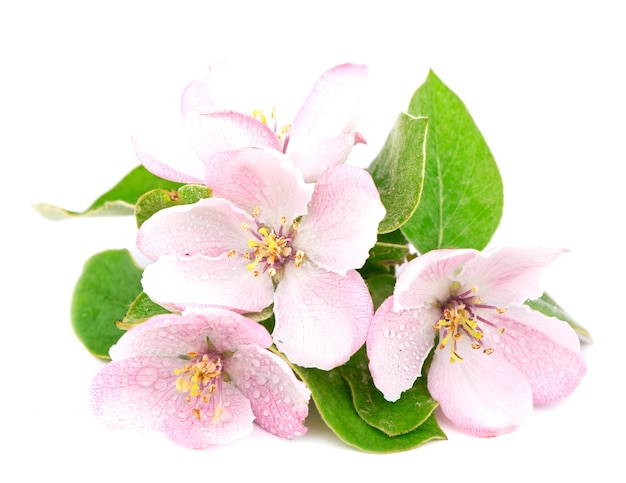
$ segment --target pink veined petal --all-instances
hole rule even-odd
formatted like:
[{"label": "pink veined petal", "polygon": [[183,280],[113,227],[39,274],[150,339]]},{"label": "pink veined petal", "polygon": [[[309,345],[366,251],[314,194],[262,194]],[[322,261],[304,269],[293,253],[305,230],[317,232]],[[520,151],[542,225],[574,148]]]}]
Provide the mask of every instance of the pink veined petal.
[{"label": "pink veined petal", "polygon": [[216,111],[224,108],[226,106],[220,106],[212,96],[206,82],[201,80],[195,80],[188,83],[184,89],[181,98],[181,113],[185,117],[194,113],[204,114]]},{"label": "pink veined petal", "polygon": [[152,300],[166,307],[180,310],[192,307],[221,307],[253,312],[260,311],[272,303],[273,297],[273,286],[271,278],[263,275],[256,277],[247,268],[248,260],[242,257],[229,257],[225,255],[218,257],[206,257],[198,255],[188,257],[172,255],[162,257],[154,263],[147,266],[143,274],[142,283],[144,291]]},{"label": "pink veined petal", "polygon": [[508,308],[506,313],[495,318],[492,322],[505,328],[505,333],[495,337],[494,348],[526,377],[532,387],[534,403],[549,403],[569,396],[575,389],[586,372],[586,365],[580,351],[578,339],[575,333],[566,322],[546,316],[525,306]]},{"label": "pink veined petal", "polygon": [[353,146],[358,142],[365,142],[361,136],[357,137],[355,133],[340,134],[320,139],[310,139],[304,140],[295,145],[291,141],[291,136],[287,146],[287,153],[293,160],[295,165],[302,171],[305,181],[310,182],[314,182],[324,172],[345,162],[349,156]]},{"label": "pink veined petal", "polygon": [[293,166],[293,162],[285,155],[275,150],[260,148],[247,148],[239,151],[234,155],[226,160],[218,167],[220,175],[218,181],[212,185],[213,195],[227,199],[248,213],[252,213],[256,208],[260,209],[259,220],[272,227],[278,227],[283,216],[290,223],[306,212],[306,208],[311,196],[312,188],[304,183],[301,173]]},{"label": "pink veined petal", "polygon": [[192,148],[205,165],[208,177],[212,174],[211,160],[216,154],[235,151],[252,146],[264,146],[272,149],[281,150],[281,144],[274,133],[269,127],[250,115],[232,111],[220,111],[200,116],[188,116],[186,120],[193,134],[190,141]]},{"label": "pink veined petal", "polygon": [[116,344],[111,347],[109,354],[114,361],[140,356],[177,357],[184,354],[206,348],[205,335],[200,331],[204,326],[204,321],[199,317],[183,317],[177,314],[164,314],[155,316],[125,332]]},{"label": "pink veined petal", "polygon": [[183,312],[183,317],[202,318],[204,326],[201,330],[209,337],[217,352],[221,353],[237,350],[239,346],[252,344],[260,346],[262,348],[267,348],[271,346],[272,340],[271,336],[264,326],[244,316],[230,310],[218,308],[192,308]]},{"label": "pink veined petal", "polygon": [[253,218],[226,200],[217,198],[200,199],[197,203],[171,207],[158,211],[142,224],[137,233],[137,247],[146,257],[155,260],[161,257],[174,254],[185,255],[194,255],[199,254],[211,257],[219,256],[232,250],[248,250],[247,243],[250,235],[241,227],[242,223],[254,226]]},{"label": "pink veined petal", "polygon": [[107,427],[142,431],[153,430],[163,430],[165,423],[176,411],[178,405],[184,403],[184,396],[176,391],[174,370],[184,366],[184,360],[147,356],[139,356],[111,362],[105,365],[94,378],[89,393],[90,405],[97,418]]},{"label": "pink veined petal", "polygon": [[193,407],[186,403],[180,407],[176,413],[166,421],[165,428],[166,434],[177,443],[189,448],[198,449],[204,448],[219,444],[226,444],[248,435],[252,432],[254,416],[247,398],[238,389],[227,383],[221,385],[221,392],[223,412],[218,419],[214,418],[213,401],[198,404],[201,417],[198,419],[192,411]]},{"label": "pink veined petal", "polygon": [[316,184],[307,214],[302,218],[300,227],[294,241],[294,245],[319,266],[342,275],[349,270],[361,268],[368,257],[370,248],[376,243],[378,225],[385,215],[385,209],[380,200],[379,194],[369,173],[358,167],[342,165],[328,171],[321,176]]},{"label": "pink veined petal", "polygon": [[502,355],[496,352],[490,355],[484,354],[482,350],[471,349],[469,342],[463,342],[458,345],[457,352],[464,358],[464,362],[449,362],[449,346],[436,350],[428,375],[428,389],[433,398],[438,401],[446,417],[463,430],[475,436],[484,437],[491,437],[511,432],[517,428],[531,412],[533,403],[532,390],[524,375],[505,360]]},{"label": "pink veined petal", "polygon": [[393,297],[388,297],[376,311],[367,336],[366,345],[370,371],[375,385],[388,401],[395,401],[400,398],[401,394],[412,387],[416,379],[421,376],[422,365],[434,345],[435,333],[433,329],[433,318],[428,311],[413,310],[393,311]]},{"label": "pink veined petal", "polygon": [[131,139],[137,158],[146,169],[158,177],[176,182],[198,184],[204,184],[205,170],[204,165],[193,151],[181,147],[180,152],[174,153],[165,153],[161,158],[168,161],[161,161],[147,152],[139,145],[139,141],[135,138]]},{"label": "pink veined petal", "polygon": [[181,315],[171,314],[157,315],[127,331],[111,349],[110,354],[113,361],[136,356],[145,356],[176,357],[193,352],[201,353],[207,349],[206,337],[210,339],[217,352],[222,353],[232,350],[243,344],[256,344],[262,347],[269,347],[272,342],[271,336],[263,326],[243,316],[228,310],[220,309],[200,309],[185,312]]},{"label": "pink veined petal", "polygon": [[353,131],[358,121],[360,100],[362,99],[369,71],[366,65],[342,64],[328,70],[319,78],[293,120],[290,133],[290,145],[297,151],[297,145],[302,141],[306,141],[312,138],[319,140],[341,134],[347,134]]},{"label": "pink veined petal", "polygon": [[292,264],[286,266],[283,279],[276,288],[274,309],[275,319],[275,327],[272,336],[277,348],[284,353],[291,362],[306,367],[316,367],[327,371],[344,363],[363,345],[373,314],[373,306],[370,294],[363,280],[356,271],[349,271],[343,276],[319,268],[307,260],[299,268]]},{"label": "pink veined petal", "polygon": [[232,357],[225,359],[224,368],[231,378],[232,382],[249,400],[257,423],[264,429],[278,436],[285,438],[293,438],[304,434],[307,430],[303,423],[308,414],[308,407],[310,392],[303,383],[296,378],[292,370],[282,358],[257,346],[248,345],[239,347]]},{"label": "pink veined petal", "polygon": [[221,110],[232,110],[249,113],[253,110],[265,106],[265,100],[259,98],[263,93],[263,86],[259,84],[259,70],[265,66],[251,64],[250,59],[246,59],[246,62],[231,62],[223,60],[210,61],[207,75],[204,79],[191,81],[185,88],[181,97],[181,111],[184,117],[194,113],[204,114]]},{"label": "pink veined petal", "polygon": [[469,249],[441,249],[430,251],[415,258],[404,267],[398,277],[394,291],[394,310],[413,309],[429,306],[434,302],[446,301],[450,296],[450,285],[456,279],[463,264],[477,256],[478,251]]},{"label": "pink veined petal", "polygon": [[521,304],[526,300],[539,297],[543,292],[540,281],[542,271],[561,254],[567,251],[562,249],[542,248],[504,247],[478,254],[473,260],[465,265],[459,279],[479,288],[478,294],[489,304],[496,305]]}]

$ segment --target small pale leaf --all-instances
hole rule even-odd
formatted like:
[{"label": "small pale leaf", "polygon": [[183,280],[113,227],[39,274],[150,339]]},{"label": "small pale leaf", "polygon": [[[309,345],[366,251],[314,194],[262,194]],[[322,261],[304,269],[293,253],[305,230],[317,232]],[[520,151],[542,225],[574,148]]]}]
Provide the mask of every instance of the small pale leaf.
[{"label": "small pale leaf", "polygon": [[118,183],[110,190],[102,195],[88,208],[82,212],[69,210],[46,203],[40,203],[33,206],[41,215],[49,219],[56,220],[79,217],[92,216],[118,216],[134,214],[135,205],[140,196],[153,189],[165,189],[172,190],[178,188],[181,184],[159,178],[151,173],[142,166],[138,166],[131,171]]},{"label": "small pale leaf", "polygon": [[533,300],[527,300],[525,303],[534,310],[536,310],[549,317],[555,317],[569,324],[577,334],[581,343],[586,344],[592,344],[593,340],[590,332],[579,324],[545,292],[539,299]]}]

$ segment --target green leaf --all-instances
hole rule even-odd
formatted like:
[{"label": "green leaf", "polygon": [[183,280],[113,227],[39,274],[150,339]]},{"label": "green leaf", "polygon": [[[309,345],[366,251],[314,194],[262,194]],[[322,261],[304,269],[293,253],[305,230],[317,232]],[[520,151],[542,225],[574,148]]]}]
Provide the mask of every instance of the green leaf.
[{"label": "green leaf", "polygon": [[86,216],[117,216],[134,214],[135,205],[140,196],[153,189],[165,189],[172,190],[178,188],[181,184],[159,178],[148,171],[142,166],[137,166],[110,190],[102,195],[87,209],[81,212],[71,211],[45,203],[40,203],[32,207],[47,219],[58,220]]},{"label": "green leaf", "polygon": [[370,251],[368,261],[390,265],[398,265],[405,261],[409,253],[409,247],[406,245],[400,245],[382,242],[377,242]]},{"label": "green leaf", "polygon": [[135,212],[138,227],[156,212],[169,207],[186,204],[191,204],[203,199],[211,196],[211,191],[207,186],[189,184],[182,186],[176,190],[158,189],[152,190],[145,193],[137,200]]},{"label": "green leaf", "polygon": [[364,279],[368,288],[373,301],[375,311],[391,294],[392,296],[395,285],[396,279],[395,275],[388,274],[376,274]]},{"label": "green leaf", "polygon": [[447,438],[432,415],[414,430],[398,436],[391,437],[363,420],[354,408],[351,388],[339,369],[328,371],[295,366],[294,369],[311,391],[313,400],[322,418],[330,429],[345,443],[366,452],[377,453],[387,453],[403,451],[415,448],[427,442]]},{"label": "green leaf", "polygon": [[124,331],[117,327],[116,322],[124,318],[130,306],[142,289],[141,284],[142,269],[136,265],[129,252],[125,250],[108,250],[95,255],[86,261],[81,275],[78,280],[73,293],[71,305],[71,320],[74,331],[89,352],[100,359],[109,360],[108,350],[120,338]]},{"label": "green leaf", "polygon": [[401,229],[414,246],[422,253],[439,248],[473,248],[481,250],[487,246],[501,220],[503,205],[503,190],[501,177],[494,159],[483,137],[462,101],[431,71],[423,85],[416,91],[410,102],[408,113],[429,118],[428,138],[426,145],[426,159],[425,176],[420,203],[410,219]]},{"label": "green leaf", "polygon": [[547,294],[545,292],[539,299],[533,300],[528,300],[524,303],[530,307],[549,317],[555,317],[569,324],[577,334],[581,343],[586,344],[592,344],[593,340],[590,332],[579,324],[562,308]]},{"label": "green leaf", "polygon": [[423,184],[426,137],[426,133],[428,126],[428,119],[421,117],[415,117],[409,114],[401,113],[380,152],[368,168],[376,184],[383,204],[387,210],[386,215],[379,225],[379,233],[386,233],[396,230],[410,218],[418,205]]},{"label": "green leaf", "polygon": [[131,304],[123,319],[116,322],[117,327],[124,330],[129,329],[144,322],[151,317],[160,314],[169,313],[171,312],[158,304],[154,302],[142,291]]},{"label": "green leaf", "polygon": [[374,385],[368,366],[368,358],[365,350],[361,349],[351,359],[348,363],[341,367],[341,371],[351,388],[354,405],[361,418],[371,425],[379,429],[390,436],[395,436],[408,433],[419,427],[432,415],[438,404],[430,395],[427,389],[425,376],[418,378],[412,388],[404,392],[401,398],[394,402],[388,402]]}]

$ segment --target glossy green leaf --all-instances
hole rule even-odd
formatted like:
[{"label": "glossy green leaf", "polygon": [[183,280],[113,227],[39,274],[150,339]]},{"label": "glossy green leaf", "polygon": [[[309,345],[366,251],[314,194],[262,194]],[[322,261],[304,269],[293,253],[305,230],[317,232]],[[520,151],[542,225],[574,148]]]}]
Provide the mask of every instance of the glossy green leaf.
[{"label": "glossy green leaf", "polygon": [[88,208],[82,212],[72,211],[45,203],[41,203],[33,206],[41,215],[49,219],[56,220],[85,216],[117,216],[134,214],[136,201],[146,192],[155,189],[163,189],[172,190],[178,188],[181,184],[159,178],[148,171],[142,166],[137,166],[110,190],[102,195]]},{"label": "glossy green leaf", "polygon": [[590,332],[579,324],[562,308],[547,294],[545,292],[539,299],[533,300],[527,300],[526,304],[533,309],[536,310],[549,317],[555,317],[569,324],[577,334],[581,343],[588,344],[592,344],[593,340]]},{"label": "glossy green leaf", "polygon": [[402,394],[401,398],[394,402],[388,402],[374,385],[368,366],[368,360],[365,350],[361,349],[353,356],[349,362],[340,368],[342,374],[347,381],[351,388],[354,405],[361,418],[371,425],[379,429],[390,436],[395,436],[408,433],[419,427],[432,415],[438,404],[430,395],[426,387],[426,377],[418,378],[413,387]]},{"label": "glossy green leaf", "polygon": [[426,146],[426,162],[424,183],[419,205],[410,219],[401,229],[414,246],[422,253],[439,248],[467,248],[484,249],[491,239],[501,220],[503,205],[503,190],[501,177],[495,161],[481,133],[461,100],[431,71],[423,85],[418,88],[410,102],[408,112],[415,116],[429,117],[428,135]]},{"label": "glossy green leaf", "polygon": [[377,453],[389,453],[410,450],[430,441],[446,439],[445,435],[439,426],[433,414],[414,430],[404,434],[392,437],[363,420],[357,412],[353,404],[352,391],[349,384],[343,376],[340,369],[325,371],[317,369],[307,369],[295,366],[294,369],[307,385],[311,391],[313,400],[322,418],[330,429],[345,443],[366,452]]},{"label": "glossy green leaf", "polygon": [[74,331],[86,348],[96,357],[107,360],[110,347],[120,338],[124,331],[117,327],[116,323],[124,318],[131,304],[142,290],[141,283],[142,269],[137,265],[127,250],[108,250],[95,255],[86,261],[82,273],[77,282],[73,293],[71,305],[71,320]]},{"label": "glossy green leaf", "polygon": [[166,189],[157,189],[149,191],[144,194],[137,200],[135,214],[138,228],[156,212],[169,207],[186,204],[192,204],[204,198],[209,198],[211,195],[211,191],[208,187],[200,185],[184,185],[177,189],[168,190]]},{"label": "glossy green leaf", "polygon": [[423,184],[426,137],[426,133],[428,125],[428,119],[421,117],[415,117],[409,114],[401,113],[380,152],[368,168],[377,186],[382,202],[386,209],[386,215],[379,225],[379,233],[387,233],[395,230],[404,224],[411,216],[418,205]]},{"label": "glossy green leaf", "polygon": [[169,313],[171,312],[158,304],[154,302],[143,292],[141,292],[130,305],[126,314],[122,320],[116,322],[117,327],[124,330],[129,329],[144,322],[151,317],[157,315],[165,313]]},{"label": "glossy green leaf", "polygon": [[381,273],[373,275],[364,280],[371,295],[375,311],[391,294],[392,296],[395,285],[396,279],[394,275]]}]

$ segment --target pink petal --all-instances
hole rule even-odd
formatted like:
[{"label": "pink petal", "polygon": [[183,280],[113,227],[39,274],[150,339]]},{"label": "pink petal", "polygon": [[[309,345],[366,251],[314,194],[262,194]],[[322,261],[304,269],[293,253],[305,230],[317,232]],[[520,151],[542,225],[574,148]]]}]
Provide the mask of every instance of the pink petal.
[{"label": "pink petal", "polygon": [[280,437],[291,438],[304,434],[307,430],[303,423],[308,414],[308,404],[310,396],[310,392],[302,382],[297,380],[292,370],[282,358],[258,347],[250,345],[240,347],[233,356],[225,360],[225,370],[231,378],[233,383],[249,400],[256,419],[256,423],[266,430]]},{"label": "pink petal", "polygon": [[214,168],[211,164],[212,158],[217,154],[225,152],[233,152],[243,148],[254,146],[264,146],[272,149],[281,150],[281,144],[272,130],[260,121],[247,114],[231,111],[221,111],[199,116],[188,116],[187,121],[192,128],[191,145],[195,152],[205,165],[209,179],[220,173],[214,173]]},{"label": "pink petal", "polygon": [[199,449],[219,444],[225,444],[248,435],[252,432],[254,416],[247,398],[238,390],[230,384],[222,384],[222,402],[223,412],[218,420],[213,417],[214,413],[212,402],[198,404],[201,416],[199,420],[191,410],[196,407],[185,403],[166,423],[165,428],[166,434],[176,442],[188,448]]},{"label": "pink petal", "polygon": [[348,270],[361,268],[369,255],[369,251],[376,242],[378,225],[385,215],[385,209],[380,200],[379,194],[368,172],[358,167],[342,165],[328,171],[321,176],[316,184],[307,214],[302,219],[294,244],[319,266],[326,269],[344,275]]},{"label": "pink petal", "polygon": [[263,326],[231,311],[219,309],[205,309],[201,310],[186,312],[181,315],[172,314],[158,315],[127,331],[110,351],[113,361],[136,356],[178,357],[191,352],[204,352],[207,348],[206,337],[210,339],[217,352],[221,353],[232,350],[243,344],[256,344],[262,347],[269,347],[272,342],[271,336]]},{"label": "pink petal", "polygon": [[478,252],[474,250],[464,249],[453,250],[443,249],[429,251],[414,259],[403,268],[398,277],[394,291],[394,310],[413,309],[431,306],[432,303],[446,301],[450,296],[450,285],[455,280],[463,264],[477,256]]},{"label": "pink petal", "polygon": [[[297,145],[292,142],[290,136],[286,153],[293,159],[295,165],[302,171],[305,181],[310,182],[315,182],[320,175],[326,171],[336,166],[340,165],[346,161],[357,139],[354,133],[340,134],[320,139],[311,138],[300,141]],[[362,138],[358,138],[362,143]]]},{"label": "pink petal", "polygon": [[527,378],[532,388],[535,403],[544,403],[551,402],[570,396],[586,372],[586,365],[581,355],[577,336],[567,323],[555,318],[546,317],[539,312],[523,307],[509,307],[506,313],[493,319],[494,324],[505,328],[504,334],[497,338],[493,348],[500,353]]},{"label": "pink petal", "polygon": [[147,266],[143,274],[142,283],[145,293],[154,301],[166,307],[177,309],[196,307],[216,306],[252,312],[260,311],[272,303],[273,297],[273,283],[268,274],[261,274],[256,277],[246,268],[249,261],[242,257],[229,257],[225,255],[213,258],[200,255],[186,257],[173,255],[162,257],[154,263]]},{"label": "pink petal", "polygon": [[525,300],[539,297],[544,292],[540,283],[541,274],[546,267],[566,250],[560,249],[509,247],[505,247],[481,253],[465,265],[459,279],[479,288],[478,295],[482,297],[486,303],[494,305],[522,304]]},{"label": "pink petal", "polygon": [[343,64],[328,70],[317,81],[292,122],[290,141],[290,145],[298,150],[296,146],[301,140],[320,139],[353,132],[359,117],[359,105],[365,89],[365,82],[369,74],[368,68],[363,65]]},{"label": "pink petal", "polygon": [[373,305],[368,289],[357,271],[350,271],[344,276],[321,269],[308,261],[299,267],[292,264],[286,266],[283,279],[276,288],[274,309],[275,317],[275,328],[272,335],[277,348],[284,353],[291,362],[306,367],[316,367],[327,371],[344,363],[363,345],[373,314]]},{"label": "pink petal", "polygon": [[311,187],[305,184],[301,174],[293,165],[292,161],[286,156],[274,150],[259,148],[247,148],[239,151],[219,166],[219,181],[212,185],[213,195],[227,199],[248,213],[252,213],[255,209],[260,208],[259,220],[271,227],[275,228],[279,226],[283,216],[290,223],[306,212],[306,208],[311,196]]},{"label": "pink petal", "polygon": [[174,414],[178,405],[184,403],[184,396],[176,391],[174,370],[184,366],[184,361],[161,357],[141,356],[110,362],[101,369],[92,382],[89,395],[91,408],[96,416],[105,426],[143,431],[150,430],[163,430],[165,422]]},{"label": "pink petal", "polygon": [[160,210],[143,223],[137,234],[137,247],[144,255],[153,260],[172,254],[189,255],[201,254],[207,256],[218,256],[233,250],[242,251],[248,249],[247,242],[250,234],[241,227],[242,223],[254,226],[254,221],[252,217],[234,206],[229,201],[217,198],[209,198],[201,200],[194,204],[182,205]]},{"label": "pink petal", "polygon": [[435,333],[433,326],[433,317],[427,311],[413,310],[393,311],[393,297],[389,297],[376,311],[367,336],[366,344],[370,370],[375,385],[388,401],[395,401],[400,398],[401,393],[412,387],[416,379],[421,376],[422,365],[434,345]]},{"label": "pink petal", "polygon": [[510,432],[516,429],[532,411],[532,389],[523,374],[510,364],[497,352],[490,355],[484,354],[482,350],[473,350],[468,343],[460,343],[457,352],[464,358],[464,362],[449,362],[449,346],[442,349],[437,349],[428,374],[428,389],[433,398],[438,401],[443,412],[455,425],[473,435],[481,437],[491,437]]},{"label": "pink petal", "polygon": [[204,184],[204,173],[205,169],[203,164],[193,151],[181,147],[179,151],[172,153],[166,152],[158,156],[165,161],[161,161],[147,152],[139,145],[139,141],[133,138],[131,140],[137,157],[141,163],[148,171],[161,178],[177,182],[196,184]]},{"label": "pink petal", "polygon": [[184,117],[194,113],[204,114],[216,111],[224,108],[226,106],[221,106],[212,96],[207,82],[200,80],[195,80],[187,84],[181,97],[181,112]]}]

